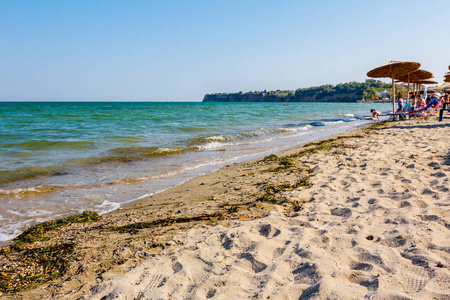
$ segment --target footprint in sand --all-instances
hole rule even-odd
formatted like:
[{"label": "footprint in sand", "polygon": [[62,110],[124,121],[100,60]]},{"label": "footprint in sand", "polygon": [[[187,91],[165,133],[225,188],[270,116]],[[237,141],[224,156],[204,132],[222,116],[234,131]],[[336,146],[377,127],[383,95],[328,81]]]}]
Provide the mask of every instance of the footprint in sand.
[{"label": "footprint in sand", "polygon": [[406,269],[402,270],[401,274],[403,275],[404,280],[402,281],[403,285],[404,291],[409,294],[414,294],[419,292],[423,289],[430,279],[428,274],[423,268],[419,267],[409,267]]},{"label": "footprint in sand", "polygon": [[315,264],[310,264],[309,262],[300,264],[298,268],[291,272],[294,276],[294,279],[297,284],[311,284],[317,281],[319,277],[319,276],[316,265]]},{"label": "footprint in sand", "polygon": [[426,208],[428,207],[427,203],[421,200],[417,200],[413,201],[413,204],[421,208]]},{"label": "footprint in sand", "polygon": [[365,275],[360,272],[353,272],[347,277],[350,282],[358,284],[367,288],[369,292],[373,292],[377,290],[379,286],[379,281],[377,276],[373,276]]},{"label": "footprint in sand", "polygon": [[176,273],[177,273],[183,269],[183,268],[182,264],[177,261],[172,267],[173,272]]},{"label": "footprint in sand", "polygon": [[359,260],[363,261],[364,262],[371,263],[375,265],[384,269],[385,271],[390,272],[391,272],[391,269],[387,267],[380,256],[371,254],[365,250],[360,248],[361,253],[358,256]]},{"label": "footprint in sand", "polygon": [[268,224],[262,224],[259,228],[259,233],[263,236],[267,238],[272,238],[277,236],[282,232],[278,229],[274,228],[273,227],[271,224],[267,223]]},{"label": "footprint in sand", "polygon": [[438,177],[438,178],[447,177],[447,175],[445,173],[441,172],[436,172],[438,173],[431,174],[431,176]]},{"label": "footprint in sand", "polygon": [[248,260],[251,264],[251,267],[254,272],[257,273],[261,272],[267,268],[267,265],[255,259],[253,255],[250,253],[242,253],[239,258]]},{"label": "footprint in sand", "polygon": [[[167,277],[163,277],[163,275],[161,274],[153,274],[146,283],[147,285],[146,290],[152,290],[158,287],[160,287],[164,286],[165,282],[167,281]],[[137,283],[136,281],[136,285],[140,285],[145,278],[144,276],[142,279],[142,275],[141,277]],[[148,275],[148,272],[147,272],[143,274]]]},{"label": "footprint in sand", "polygon": [[288,240],[285,244],[285,246],[283,247],[276,248],[273,253],[273,258],[275,259],[283,255],[285,252],[287,248],[287,246],[291,244],[290,240],[289,242]]},{"label": "footprint in sand", "polygon": [[396,248],[404,246],[407,242],[406,238],[403,236],[399,235],[399,236],[394,237],[383,240],[381,243],[382,244],[392,248]]},{"label": "footprint in sand", "polygon": [[373,265],[371,264],[360,262],[354,262],[351,267],[353,270],[362,271],[372,271],[373,269]]},{"label": "footprint in sand", "polygon": [[305,249],[297,247],[300,246],[297,244],[295,249],[294,251],[295,255],[296,253],[299,257],[309,259],[311,258],[311,254],[312,254],[311,252]]},{"label": "footprint in sand", "polygon": [[209,299],[213,297],[214,297],[215,293],[216,295],[217,290],[215,289],[211,289],[207,292],[206,297],[208,299]]},{"label": "footprint in sand", "polygon": [[352,211],[348,208],[335,208],[331,210],[331,214],[335,216],[339,216],[344,218],[348,218],[352,215]]}]

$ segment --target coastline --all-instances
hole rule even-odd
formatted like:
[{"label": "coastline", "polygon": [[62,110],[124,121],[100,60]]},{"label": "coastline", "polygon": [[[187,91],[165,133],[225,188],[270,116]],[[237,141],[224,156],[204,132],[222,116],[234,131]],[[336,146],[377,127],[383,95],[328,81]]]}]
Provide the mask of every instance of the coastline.
[{"label": "coastline", "polygon": [[[290,148],[300,143],[341,132],[369,123],[361,117],[369,111],[369,105],[337,103],[333,105],[298,103],[286,107],[278,103],[249,104],[243,103],[167,103],[102,103],[65,105],[59,103],[50,105],[32,104],[21,110],[14,106],[3,112],[2,123],[12,136],[0,142],[1,171],[0,206],[8,208],[0,210],[0,241],[4,241],[15,237],[28,227],[39,222],[60,218],[87,210],[93,210],[101,214],[117,209],[124,203],[173,187],[191,178],[215,170],[228,164],[264,157],[272,152]],[[34,110],[38,112],[25,133],[20,131],[18,121]],[[110,135],[113,120],[121,120]],[[66,125],[58,116],[69,116]],[[78,118],[84,119],[87,123],[77,123]],[[6,111],[18,112],[7,116]],[[383,105],[377,105],[377,109],[383,110]],[[223,111],[229,112],[220,117]]]},{"label": "coastline", "polygon": [[[7,297],[13,299],[31,299],[36,297],[63,298],[86,297],[96,299],[115,294],[137,297],[142,293],[143,299],[188,297],[197,298],[221,298],[251,295],[308,299],[333,295],[350,299],[360,299],[368,295],[390,300],[398,297],[443,298],[450,291],[449,252],[448,193],[449,159],[449,141],[444,138],[450,122],[448,118],[441,123],[431,119],[382,124],[378,127],[361,128],[335,136],[309,145],[300,145],[280,153],[276,157],[233,164],[214,172],[194,178],[174,188],[137,201],[105,215],[97,222],[71,224],[48,233],[50,240],[35,242],[31,247],[47,246],[56,241],[77,243],[72,262],[62,276],[32,290]],[[265,286],[259,287],[250,278],[264,275]],[[233,291],[232,286],[238,282],[244,286]],[[236,230],[243,236],[243,240],[236,238]],[[289,294],[289,288],[295,287],[297,292]],[[156,269],[161,273],[152,273],[149,269]],[[213,259],[214,252],[221,259]],[[196,287],[189,291],[188,284]],[[204,271],[195,273],[196,267]],[[416,185],[417,179],[424,186]],[[134,279],[136,284],[127,286]],[[199,258],[208,263],[202,265]],[[216,286],[221,279],[223,285]]]}]

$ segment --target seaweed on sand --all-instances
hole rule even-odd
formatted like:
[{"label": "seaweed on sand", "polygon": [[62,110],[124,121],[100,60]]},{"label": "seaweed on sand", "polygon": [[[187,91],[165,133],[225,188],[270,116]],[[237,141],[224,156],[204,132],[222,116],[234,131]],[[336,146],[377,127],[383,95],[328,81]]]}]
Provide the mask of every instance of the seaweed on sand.
[{"label": "seaweed on sand", "polygon": [[72,223],[86,223],[91,222],[98,221],[100,217],[96,212],[90,211],[86,211],[81,214],[72,215],[62,219],[46,221],[32,226],[25,231],[14,239],[17,244],[32,243],[38,241],[44,241],[50,239],[43,236],[48,232],[55,230],[61,227],[70,225]]},{"label": "seaweed on sand", "polygon": [[276,161],[280,158],[276,155],[274,154],[270,154],[272,155],[269,155],[265,157],[260,161],[262,162],[269,162]]},{"label": "seaweed on sand", "polygon": [[260,171],[263,173],[268,172],[272,172],[276,173],[296,166],[295,162],[291,159],[287,157],[278,157],[276,161],[277,161],[279,165],[275,167]]},{"label": "seaweed on sand", "polygon": [[312,142],[304,145],[303,147],[317,146],[321,145],[338,141],[343,139],[358,138],[364,138],[364,136],[360,135],[346,135],[342,136],[336,136],[338,137],[322,140],[318,142]]},{"label": "seaweed on sand", "polygon": [[334,148],[355,148],[356,146],[344,144],[344,143],[339,142],[340,140],[354,138],[363,138],[363,136],[359,135],[353,135],[349,136],[339,136],[335,138],[328,139],[317,142],[305,144],[304,147],[310,147],[289,156],[293,158],[297,158],[301,157],[321,151],[325,151],[330,150]]},{"label": "seaweed on sand", "polygon": [[[292,184],[286,184],[278,185],[268,184],[264,189],[264,193],[257,197],[257,201],[270,203],[273,204],[281,204],[286,202],[285,200],[281,200],[277,199],[276,195],[281,192],[295,189],[301,187],[311,187],[312,183],[310,179],[310,174],[302,177],[296,182]],[[296,203],[292,202],[293,206]]]},{"label": "seaweed on sand", "polygon": [[72,215],[62,219],[43,222],[32,226],[13,240],[12,244],[0,249],[0,292],[9,294],[33,288],[50,280],[59,277],[65,273],[71,261],[71,259],[76,247],[76,243],[66,243],[50,245],[39,247],[35,242],[45,241],[50,239],[44,235],[49,232],[72,223],[86,223],[96,221],[101,217],[97,213],[90,211],[86,211],[81,214]]},{"label": "seaweed on sand", "polygon": [[375,130],[379,130],[387,128],[389,126],[389,122],[387,121],[383,121],[371,125],[364,128],[364,130],[366,133],[370,133],[373,134]]},{"label": "seaweed on sand", "polygon": [[1,267],[0,280],[0,291],[8,294],[30,289],[60,276],[64,274],[68,267],[76,245],[75,243],[67,243],[65,244],[55,245],[44,247],[28,249],[15,246],[3,248],[2,250],[3,254],[1,259],[3,263],[8,262]]},{"label": "seaweed on sand", "polygon": [[223,216],[223,212],[219,212],[215,213],[189,217],[173,218],[171,217],[150,222],[140,222],[129,224],[128,225],[111,227],[110,229],[117,232],[122,233],[128,233],[135,234],[141,229],[151,228],[156,227],[162,227],[169,226],[176,223],[187,223],[193,221],[205,221],[205,220],[209,221],[215,218],[219,218]]}]

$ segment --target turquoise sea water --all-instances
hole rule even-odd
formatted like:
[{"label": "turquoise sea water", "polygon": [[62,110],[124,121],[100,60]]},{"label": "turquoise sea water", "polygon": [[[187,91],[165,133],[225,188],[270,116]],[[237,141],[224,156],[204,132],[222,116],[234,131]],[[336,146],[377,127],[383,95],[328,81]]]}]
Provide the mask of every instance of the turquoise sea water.
[{"label": "turquoise sea water", "polygon": [[317,138],[324,137],[370,123],[362,118],[369,116],[370,107],[384,112],[390,109],[390,104],[322,103],[290,103],[286,106],[280,103],[275,103],[125,102],[1,102],[0,111],[0,241],[14,237],[26,227],[36,222],[90,209],[103,212],[118,208],[122,204],[170,188],[191,178],[218,168],[226,164],[265,156]]}]

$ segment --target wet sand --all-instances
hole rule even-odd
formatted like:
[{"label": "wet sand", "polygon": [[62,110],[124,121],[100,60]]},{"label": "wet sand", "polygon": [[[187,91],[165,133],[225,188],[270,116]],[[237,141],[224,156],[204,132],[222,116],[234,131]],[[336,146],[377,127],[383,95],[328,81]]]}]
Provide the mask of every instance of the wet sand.
[{"label": "wet sand", "polygon": [[72,224],[47,233],[51,240],[32,243],[31,248],[76,241],[77,246],[63,275],[32,290],[4,297],[14,299],[207,299],[449,299],[450,289],[450,194],[449,190],[450,162],[450,141],[448,137],[450,118],[441,122],[431,119],[396,122],[370,128],[359,129],[318,143],[303,145],[265,159],[235,164],[189,181],[180,186],[134,203],[102,217],[97,222]]}]

